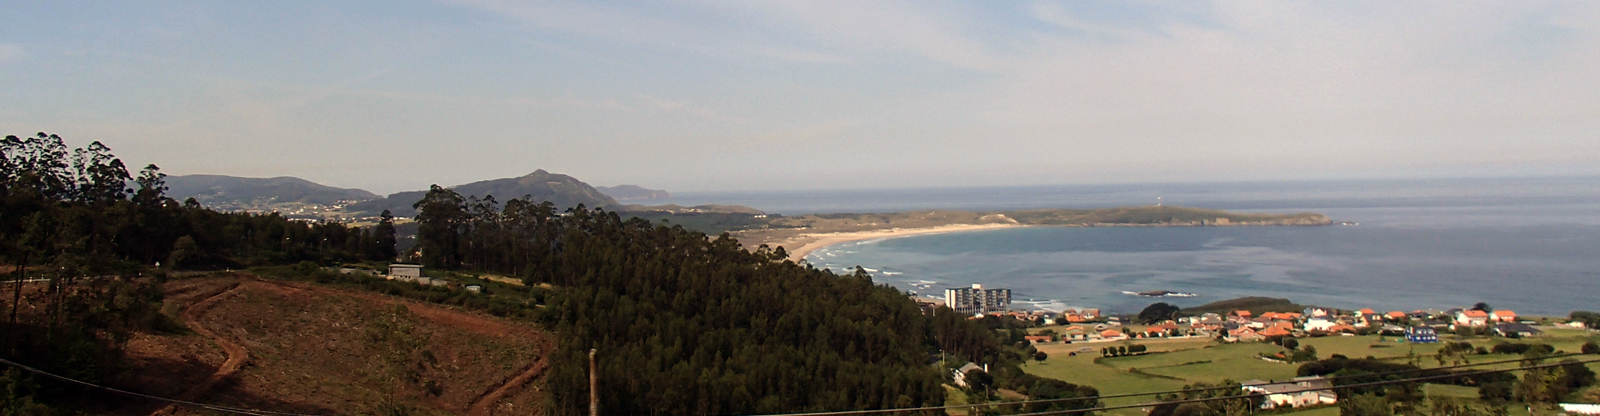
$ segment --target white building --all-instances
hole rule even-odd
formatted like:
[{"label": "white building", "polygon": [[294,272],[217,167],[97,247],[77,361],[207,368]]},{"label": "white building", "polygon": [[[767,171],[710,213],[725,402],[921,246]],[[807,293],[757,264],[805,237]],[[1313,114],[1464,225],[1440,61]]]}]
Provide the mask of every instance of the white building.
[{"label": "white building", "polygon": [[415,264],[391,264],[389,267],[389,271],[388,275],[390,280],[401,278],[415,278],[422,277],[422,266]]},{"label": "white building", "polygon": [[1241,383],[1242,390],[1262,394],[1267,396],[1261,406],[1262,409],[1271,409],[1281,406],[1298,407],[1322,404],[1337,404],[1338,396],[1332,389],[1332,383],[1327,379],[1316,376],[1311,377],[1297,377],[1291,382],[1272,383],[1259,380],[1251,380]]},{"label": "white building", "polygon": [[946,305],[957,312],[978,315],[994,312],[1004,312],[1008,310],[1011,299],[1011,293],[1009,289],[984,289],[981,284],[974,284],[969,288],[945,288],[945,295]]}]

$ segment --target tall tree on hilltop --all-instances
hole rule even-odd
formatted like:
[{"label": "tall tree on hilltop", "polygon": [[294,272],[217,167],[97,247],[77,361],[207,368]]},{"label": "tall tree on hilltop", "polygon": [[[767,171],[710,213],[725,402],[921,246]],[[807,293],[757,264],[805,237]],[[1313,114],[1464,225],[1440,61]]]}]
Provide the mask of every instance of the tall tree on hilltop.
[{"label": "tall tree on hilltop", "polygon": [[78,199],[90,205],[96,205],[123,199],[127,193],[126,182],[132,178],[123,162],[110,153],[110,148],[98,141],[94,141],[86,148],[76,149],[73,153],[73,165],[76,176]]},{"label": "tall tree on hilltop", "polygon": [[430,267],[453,268],[460,267],[461,261],[462,235],[470,220],[463,196],[453,190],[441,187],[435,184],[424,197],[412,206],[418,210],[416,220],[419,224],[418,247],[421,251],[424,263]]},{"label": "tall tree on hilltop", "polygon": [[160,205],[166,198],[164,194],[168,189],[165,182],[166,174],[160,172],[160,168],[154,164],[149,164],[142,170],[135,181],[139,186],[134,195],[134,201],[142,206],[150,207]]},{"label": "tall tree on hilltop", "polygon": [[372,252],[368,254],[369,260],[392,261],[397,255],[396,248],[397,240],[393,214],[388,210],[382,211],[378,225],[374,227],[373,236],[373,245]]}]

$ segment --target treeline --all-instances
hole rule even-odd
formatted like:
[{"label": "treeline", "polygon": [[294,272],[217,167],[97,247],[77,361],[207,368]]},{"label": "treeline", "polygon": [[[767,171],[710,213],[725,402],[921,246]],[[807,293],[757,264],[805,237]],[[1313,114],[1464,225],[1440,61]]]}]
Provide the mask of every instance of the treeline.
[{"label": "treeline", "polygon": [[[162,312],[162,275],[171,268],[216,268],[315,261],[320,263],[394,257],[392,221],[367,231],[336,224],[310,224],[287,220],[275,214],[217,213],[190,200],[180,203],[165,196],[165,177],[154,164],[146,166],[136,176],[99,141],[70,151],[59,136],[42,133],[27,137],[7,136],[0,143],[0,269],[10,283],[0,298],[4,313],[4,333],[0,335],[0,357],[92,383],[115,383],[131,369],[123,368],[122,349],[132,333],[179,330],[169,315]],[[12,370],[0,382],[12,387],[0,392],[0,406],[11,412],[14,406],[38,410],[41,402],[60,402],[79,390],[57,385],[36,385]],[[23,285],[29,279],[42,284]]]},{"label": "treeline", "polygon": [[181,203],[165,196],[165,175],[153,164],[142,169],[136,178],[101,142],[69,151],[60,137],[41,133],[31,137],[7,136],[0,146],[0,196],[5,202],[0,211],[0,239],[7,263],[25,268],[67,259],[89,266],[92,273],[113,273],[161,263],[168,267],[238,267],[259,264],[284,264],[307,260],[322,262],[391,259],[395,255],[393,225],[386,215],[385,223],[367,230],[337,224],[313,224],[287,220],[276,214],[221,213],[204,208],[191,199]]},{"label": "treeline", "polygon": [[[736,414],[886,408],[943,405],[941,372],[933,365],[941,350],[973,361],[1025,358],[1020,352],[1006,353],[996,332],[947,309],[928,317],[897,289],[873,283],[863,269],[845,276],[795,263],[764,247],[749,252],[725,234],[711,239],[706,234],[580,206],[557,214],[553,206],[524,198],[509,200],[502,209],[492,196],[476,200],[436,186],[418,203],[419,251],[425,263],[436,267],[465,268],[520,276],[529,283],[551,283],[558,287],[541,319],[561,336],[547,380],[555,414],[581,414],[588,408],[588,353],[597,350],[602,411],[608,414]],[[1028,380],[1045,393],[1062,386],[1079,395],[1082,389]]]}]

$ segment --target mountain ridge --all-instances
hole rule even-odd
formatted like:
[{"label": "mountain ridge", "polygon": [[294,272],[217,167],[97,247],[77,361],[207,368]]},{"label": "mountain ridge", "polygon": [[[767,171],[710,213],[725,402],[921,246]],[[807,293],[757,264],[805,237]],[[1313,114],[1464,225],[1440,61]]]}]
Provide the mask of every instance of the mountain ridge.
[{"label": "mountain ridge", "polygon": [[332,187],[296,177],[284,176],[265,178],[255,178],[208,174],[176,175],[166,177],[167,194],[177,200],[192,198],[205,205],[232,205],[262,203],[278,203],[295,202],[327,205],[351,201],[361,201],[379,198],[376,194],[361,189]]},{"label": "mountain ridge", "polygon": [[[530,174],[518,177],[483,180],[449,187],[465,197],[478,197],[493,196],[501,202],[530,195],[535,201],[550,201],[561,210],[581,204],[587,207],[612,207],[620,205],[616,199],[601,192],[594,187],[569,175],[553,173],[538,168]],[[411,206],[426,195],[426,190],[395,192],[383,198],[366,201],[351,205],[348,210],[372,215],[388,209],[394,216],[414,216],[417,211]]]}]

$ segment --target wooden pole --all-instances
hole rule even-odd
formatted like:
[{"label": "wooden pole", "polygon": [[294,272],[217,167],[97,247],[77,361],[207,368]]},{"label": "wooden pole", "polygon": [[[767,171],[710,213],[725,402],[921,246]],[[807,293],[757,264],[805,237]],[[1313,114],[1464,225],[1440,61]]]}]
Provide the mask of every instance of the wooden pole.
[{"label": "wooden pole", "polygon": [[589,368],[591,397],[590,400],[590,416],[598,416],[598,406],[599,398],[598,396],[597,369],[595,357],[598,349],[592,348],[589,354]]}]

